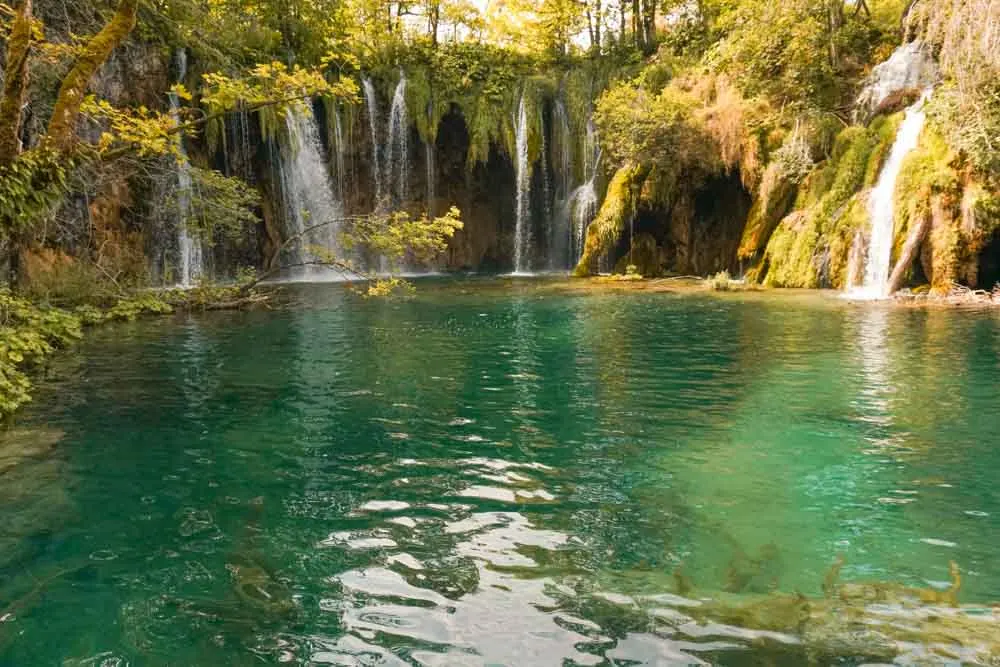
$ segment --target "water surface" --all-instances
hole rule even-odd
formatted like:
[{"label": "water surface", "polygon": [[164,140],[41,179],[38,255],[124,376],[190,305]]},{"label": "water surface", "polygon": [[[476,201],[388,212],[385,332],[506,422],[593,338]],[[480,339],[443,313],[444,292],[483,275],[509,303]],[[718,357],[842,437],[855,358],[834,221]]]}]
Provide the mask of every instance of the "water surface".
[{"label": "water surface", "polygon": [[[411,301],[364,299],[337,285],[289,287],[301,304],[286,310],[167,318],[98,329],[49,373],[7,451],[20,446],[32,455],[0,473],[0,665],[167,665],[340,664],[345,665],[804,664],[793,637],[768,640],[721,625],[709,633],[681,618],[685,599],[796,592],[818,597],[829,566],[841,555],[843,581],[891,581],[922,588],[947,586],[949,560],[963,569],[962,602],[1000,601],[1000,485],[999,321],[996,314],[894,308],[812,295],[569,294],[546,288],[545,282],[437,281],[425,282]],[[678,570],[694,589],[679,591]]]}]

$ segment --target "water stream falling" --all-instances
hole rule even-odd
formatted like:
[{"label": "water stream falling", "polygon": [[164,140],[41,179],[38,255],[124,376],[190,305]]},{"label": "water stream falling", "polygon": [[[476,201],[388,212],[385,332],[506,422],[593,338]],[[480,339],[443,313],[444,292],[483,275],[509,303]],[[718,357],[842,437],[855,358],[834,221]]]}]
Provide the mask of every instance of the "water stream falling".
[{"label": "water stream falling", "polygon": [[435,147],[433,141],[425,141],[426,192],[426,211],[429,216],[435,216],[436,182],[436,170]]},{"label": "water stream falling", "polygon": [[599,201],[596,185],[597,169],[600,159],[600,153],[595,124],[589,119],[582,139],[583,173],[584,182],[574,188],[573,151],[573,142],[581,142],[580,136],[572,136],[565,107],[561,101],[556,102],[553,112],[553,162],[556,172],[556,206],[550,242],[550,269],[572,269],[582,255],[586,228],[598,213]]},{"label": "water stream falling", "polygon": [[[178,142],[179,158],[177,162],[177,199],[179,220],[177,226],[177,239],[179,258],[179,286],[184,287],[192,287],[204,274],[202,247],[200,241],[189,234],[188,223],[191,217],[191,194],[193,186],[190,169],[190,164],[181,138]],[[182,83],[186,77],[187,65],[187,55],[185,49],[178,49],[176,56],[178,75],[178,81]],[[172,91],[169,95],[169,112],[174,121],[179,124],[180,100]]]},{"label": "water stream falling", "polygon": [[923,107],[930,94],[928,89],[915,104],[908,108],[889,155],[883,167],[878,180],[870,195],[868,206],[870,222],[870,232],[863,284],[860,288],[852,291],[852,296],[875,299],[887,297],[894,232],[894,195],[896,183],[905,158],[917,145],[926,117]]},{"label": "water stream falling", "polygon": [[336,186],[338,199],[342,202],[344,199],[344,184],[347,178],[346,163],[345,156],[346,158],[347,148],[343,131],[340,108],[334,108],[332,115],[333,125],[333,136],[334,144],[333,149],[336,171]]},{"label": "water stream falling", "polygon": [[394,92],[390,113],[387,152],[388,156],[386,176],[384,182],[388,183],[391,189],[391,201],[393,208],[399,208],[408,198],[409,166],[409,127],[406,100],[406,91],[407,81],[404,73],[400,71],[400,78]]},{"label": "water stream falling", "polygon": [[528,154],[528,121],[524,97],[522,94],[515,122],[516,135],[515,139],[516,159],[515,165],[516,173],[516,219],[514,245],[514,273],[530,273],[531,236],[530,223],[530,202],[531,172]]},{"label": "water stream falling", "polygon": [[[288,238],[299,237],[299,242],[294,244],[290,260],[292,264],[300,266],[320,259],[309,247],[318,247],[340,259],[337,238],[340,226],[339,221],[343,216],[343,206],[334,194],[327,168],[322,156],[322,146],[316,121],[310,109],[289,109],[285,117],[290,144],[282,151],[280,170],[288,223]],[[324,225],[316,229],[309,228]]]},{"label": "water stream falling", "polygon": [[375,186],[375,196],[376,202],[381,202],[383,193],[382,176],[382,160],[379,127],[379,112],[376,93],[373,85],[370,79],[364,78],[362,82],[369,122],[372,146],[372,166],[371,170]]},{"label": "water stream falling", "polygon": [[940,76],[939,70],[929,49],[919,39],[899,46],[888,59],[874,67],[856,101],[856,115],[862,120],[876,111],[888,99],[896,93],[917,90],[924,90],[933,86]]}]

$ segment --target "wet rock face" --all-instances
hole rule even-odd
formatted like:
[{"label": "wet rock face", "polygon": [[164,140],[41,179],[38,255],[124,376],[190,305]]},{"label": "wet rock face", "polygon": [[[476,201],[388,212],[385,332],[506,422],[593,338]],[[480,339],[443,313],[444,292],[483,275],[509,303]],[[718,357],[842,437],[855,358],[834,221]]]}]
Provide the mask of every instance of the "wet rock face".
[{"label": "wet rock face", "polygon": [[859,120],[866,120],[875,114],[889,110],[892,105],[904,109],[907,97],[919,98],[919,92],[934,85],[940,77],[940,72],[929,49],[919,39],[900,46],[887,60],[875,67],[858,97],[856,104],[856,114]]},{"label": "wet rock face", "polygon": [[169,58],[164,57],[163,52],[149,44],[129,42],[121,49],[115,52],[99,72],[91,87],[99,96],[108,99],[114,106],[146,106],[150,108],[163,108],[165,104],[165,92],[171,83]]},{"label": "wet rock face", "polygon": [[[752,201],[740,182],[738,172],[711,179],[691,197],[684,196],[668,211],[641,208],[635,223],[635,250],[633,258],[643,274],[649,276],[671,273],[707,276],[722,271],[738,272],[737,253]],[[628,254],[628,232],[615,252],[618,259]],[[650,247],[650,240],[655,240],[655,249]]]}]

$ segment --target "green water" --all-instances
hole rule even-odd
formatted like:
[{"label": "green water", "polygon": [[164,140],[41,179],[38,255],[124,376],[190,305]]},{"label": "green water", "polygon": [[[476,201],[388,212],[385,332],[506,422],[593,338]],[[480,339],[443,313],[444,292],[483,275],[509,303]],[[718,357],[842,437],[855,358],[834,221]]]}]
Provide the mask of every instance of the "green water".
[{"label": "green water", "polygon": [[330,664],[357,665],[804,664],[792,644],[753,642],[735,629],[723,638],[681,629],[643,602],[677,593],[673,572],[680,566],[698,598],[779,591],[819,596],[826,571],[843,554],[842,581],[892,581],[919,587],[946,585],[950,559],[963,569],[962,602],[1000,601],[1000,446],[1000,319],[996,314],[902,309],[807,295],[567,294],[536,283],[426,282],[412,301],[365,300],[335,285],[293,288],[298,304],[286,310],[161,319],[99,329],[52,369],[3,452],[30,449],[0,476],[0,665],[183,665]]}]

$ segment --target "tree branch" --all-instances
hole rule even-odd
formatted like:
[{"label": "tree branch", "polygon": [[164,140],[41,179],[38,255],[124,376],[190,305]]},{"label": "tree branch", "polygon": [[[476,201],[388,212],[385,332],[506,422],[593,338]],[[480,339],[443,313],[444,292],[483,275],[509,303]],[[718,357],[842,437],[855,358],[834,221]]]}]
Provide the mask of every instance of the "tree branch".
[{"label": "tree branch", "polygon": [[83,50],[73,67],[63,80],[48,128],[48,139],[54,147],[60,150],[69,150],[77,140],[76,130],[82,104],[91,79],[114,51],[132,31],[136,23],[139,0],[121,0],[115,15],[97,35],[93,37]]},{"label": "tree branch", "polygon": [[[334,259],[314,260],[292,264],[279,264],[271,268],[258,273],[254,280],[241,287],[241,293],[246,294],[260,284],[286,269],[307,266],[324,266],[337,269],[347,273],[352,274],[359,278],[368,278],[368,276],[349,265]],[[307,236],[311,232],[331,225],[358,220],[367,216],[357,215],[325,221],[305,228],[300,232],[288,238],[276,249],[274,256],[279,257],[282,252]]]},{"label": "tree branch", "polygon": [[0,100],[0,164],[9,164],[21,151],[20,137],[23,118],[22,111],[29,77],[27,64],[31,48],[32,18],[32,0],[23,0],[15,18],[8,41],[3,96]]},{"label": "tree branch", "polygon": [[[236,113],[235,108],[205,115],[198,119],[177,125],[164,133],[169,137],[202,128],[211,121]],[[249,113],[253,113],[269,107],[312,98],[310,93],[297,96],[268,101],[240,110]],[[100,154],[100,160],[104,162],[113,161],[134,151],[137,145],[136,143],[129,143]]]}]

